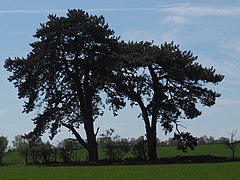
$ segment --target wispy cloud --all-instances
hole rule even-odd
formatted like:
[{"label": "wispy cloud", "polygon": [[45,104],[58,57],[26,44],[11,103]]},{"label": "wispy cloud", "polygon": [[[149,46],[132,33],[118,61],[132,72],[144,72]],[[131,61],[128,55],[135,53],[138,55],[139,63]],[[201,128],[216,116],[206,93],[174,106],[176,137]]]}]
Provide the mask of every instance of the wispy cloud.
[{"label": "wispy cloud", "polygon": [[68,10],[66,9],[58,9],[60,10],[55,9],[35,10],[30,10],[24,9],[26,10],[22,9],[23,10],[19,9],[14,9],[16,10],[0,10],[0,14],[37,14],[50,13],[65,12]]},{"label": "wispy cloud", "polygon": [[[0,10],[0,14],[35,14],[52,13],[60,13],[65,12],[68,10],[66,9],[37,9],[33,10],[23,9],[15,9],[11,10]],[[86,9],[87,12],[106,12],[125,11],[159,11],[159,8],[95,8],[93,9]]]},{"label": "wispy cloud", "polygon": [[165,17],[162,21],[164,23],[168,23],[181,24],[185,24],[189,22],[189,19],[185,17],[181,16],[169,16]]},{"label": "wispy cloud", "polygon": [[164,23],[171,23],[184,24],[188,23],[193,16],[197,17],[200,16],[225,16],[236,15],[240,15],[240,7],[231,7],[233,6],[227,7],[223,7],[209,6],[197,4],[187,3],[179,3],[181,4],[160,5],[160,10],[165,12],[168,13],[173,14],[171,15],[166,17],[161,21]]},{"label": "wispy cloud", "polygon": [[[86,11],[91,12],[95,11],[99,12],[99,11],[103,12],[110,11],[114,12],[115,11],[151,11],[166,12],[174,14],[178,16],[180,15],[183,16],[195,15],[200,16],[207,15],[224,16],[229,15],[240,14],[240,7],[222,7],[206,6],[197,4],[187,3],[180,3],[178,4],[159,4],[159,6],[153,7],[137,8],[133,7],[125,8],[99,8],[85,9]],[[40,13],[59,12],[65,12],[68,10],[66,9],[34,9],[36,10],[28,9],[9,9],[7,10],[0,10],[0,14],[27,13],[31,13],[31,14],[36,13]],[[168,17],[171,21],[172,19]]]},{"label": "wispy cloud", "polygon": [[232,57],[238,60],[239,60],[240,54],[240,35],[236,35],[238,36],[235,36],[229,39],[222,39],[218,44],[219,47],[226,53]]},{"label": "wispy cloud", "polygon": [[240,14],[240,7],[219,7],[202,5],[198,4],[186,3],[179,3],[181,4],[163,5],[161,6],[163,10],[174,14],[181,15],[187,15],[204,16],[208,15],[219,16],[226,16],[231,15]]},{"label": "wispy cloud", "polygon": [[95,9],[89,9],[86,11],[159,11],[159,8],[97,8]]},{"label": "wispy cloud", "polygon": [[222,58],[217,61],[212,57],[209,56],[205,54],[199,54],[199,59],[198,61],[204,66],[209,67],[214,66],[212,67],[216,68],[218,74],[219,73],[228,76],[229,78],[233,78],[238,77],[240,72],[238,63],[235,62],[237,61],[233,61],[229,59],[226,59],[226,56],[223,60]]}]

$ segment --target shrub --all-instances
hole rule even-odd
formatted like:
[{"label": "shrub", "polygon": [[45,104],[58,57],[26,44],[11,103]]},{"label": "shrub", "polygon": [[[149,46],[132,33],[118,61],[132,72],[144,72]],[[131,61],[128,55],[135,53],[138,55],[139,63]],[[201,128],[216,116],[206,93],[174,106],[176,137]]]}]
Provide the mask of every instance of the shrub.
[{"label": "shrub", "polygon": [[128,139],[124,138],[120,138],[120,136],[118,135],[114,135],[113,137],[113,133],[116,131],[113,129],[108,129],[110,130],[106,130],[105,134],[101,134],[100,136],[101,136],[100,140],[99,140],[102,146],[106,156],[107,156],[108,160],[113,161],[117,161],[122,159],[130,150],[130,144]]},{"label": "shrub", "polygon": [[142,160],[146,160],[148,156],[148,151],[147,140],[143,137],[145,136],[140,136],[139,138],[135,140],[136,139],[132,139],[131,144],[131,153],[136,157]]}]

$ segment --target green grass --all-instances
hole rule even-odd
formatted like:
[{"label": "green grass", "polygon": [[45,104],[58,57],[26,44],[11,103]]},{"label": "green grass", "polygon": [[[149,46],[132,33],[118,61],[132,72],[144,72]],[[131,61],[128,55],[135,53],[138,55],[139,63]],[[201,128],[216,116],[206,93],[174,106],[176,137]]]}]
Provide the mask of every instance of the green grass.
[{"label": "green grass", "polygon": [[201,164],[163,165],[150,165],[128,166],[60,166],[56,167],[42,166],[6,166],[0,167],[0,180],[10,179],[15,180],[13,179],[22,180],[20,179],[28,180],[32,179],[36,180],[41,179],[46,180],[50,179],[52,180],[56,179],[59,180],[64,179],[62,180],[68,179],[72,180],[77,179],[105,179],[103,180],[112,179],[116,180],[119,179],[145,179],[143,180],[150,179],[152,180],[157,179],[171,179],[169,180],[180,179],[190,180],[205,179],[203,180],[211,179],[215,180],[220,179],[238,179],[240,176],[239,166],[240,168],[240,162],[233,163],[221,163],[205,164]]},{"label": "green grass", "polygon": [[[191,164],[173,164],[151,165],[131,165],[125,166],[121,165],[109,166],[27,166],[21,165],[24,160],[17,152],[6,153],[3,160],[8,165],[4,166],[0,166],[0,179],[3,180],[7,179],[10,180],[22,180],[20,179],[29,180],[36,180],[41,179],[46,180],[50,179],[51,180],[58,179],[56,180],[67,179],[73,180],[78,179],[102,179],[106,180],[111,179],[117,180],[118,179],[145,179],[158,179],[162,180],[166,179],[175,180],[173,179],[195,180],[202,179],[206,180],[210,179],[214,180],[223,179],[239,179],[240,175],[240,162],[222,163],[213,163]],[[176,147],[158,147],[158,157],[170,157],[188,155],[186,156],[205,155],[226,156],[231,157],[231,153],[229,149],[226,148],[222,145],[217,144],[215,145],[202,145],[197,147],[194,151],[190,151],[186,153],[176,150]],[[101,159],[106,157],[101,149],[99,153]],[[83,159],[85,157],[85,153],[79,153]],[[240,156],[239,149],[236,154],[238,158]]]},{"label": "green grass", "polygon": [[[178,150],[177,149],[175,146],[163,147],[158,147],[157,152],[159,158],[164,157],[168,157],[183,156],[187,156],[204,155],[208,155],[219,156],[230,157],[232,156],[231,151],[222,144],[210,144],[208,145],[200,145],[196,147],[194,151],[190,150],[186,153],[183,152]],[[240,151],[238,148],[236,152],[236,157],[240,157]]]},{"label": "green grass", "polygon": [[24,162],[24,158],[18,153],[20,152],[8,152],[10,153],[6,153],[3,158],[3,163],[12,164],[16,164],[14,165],[21,164]]}]

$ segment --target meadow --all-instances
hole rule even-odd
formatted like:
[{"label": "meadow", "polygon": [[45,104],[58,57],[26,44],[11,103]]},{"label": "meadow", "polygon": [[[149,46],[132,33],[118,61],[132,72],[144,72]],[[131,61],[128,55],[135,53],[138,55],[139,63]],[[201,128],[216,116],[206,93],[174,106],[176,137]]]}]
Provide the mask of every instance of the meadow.
[{"label": "meadow", "polygon": [[[229,148],[222,144],[208,144],[206,145],[198,145],[195,149],[194,151],[190,150],[189,149],[187,153],[185,153],[181,151],[177,150],[178,149],[174,146],[158,147],[158,156],[159,158],[163,157],[167,157],[184,156],[191,156],[204,155],[208,155],[224,157],[231,157],[232,155],[232,154]],[[240,148],[238,148],[236,152],[236,157],[240,157]]]},{"label": "meadow", "polygon": [[[70,180],[79,179],[141,179],[186,179],[231,179],[239,179],[240,175],[240,162],[211,163],[187,164],[169,164],[147,165],[129,165],[99,166],[34,166],[36,165],[29,166],[21,165],[22,157],[16,152],[12,152],[5,155],[4,161],[7,165],[0,167],[0,180],[11,179],[15,179],[19,180],[24,179],[32,179],[36,180],[41,179],[50,180],[59,179],[72,179]],[[231,151],[218,143],[213,145],[202,145],[197,147],[195,151],[190,151],[186,154],[176,150],[176,147],[159,147],[158,152],[159,158],[166,157],[185,156],[205,155],[226,156],[231,157]],[[100,158],[104,158],[103,152],[100,152]],[[236,154],[238,158],[240,156],[239,149]]]},{"label": "meadow", "polygon": [[215,180],[220,179],[239,179],[240,175],[239,166],[240,168],[240,162],[230,162],[232,163],[194,164],[187,164],[155,165],[114,166],[19,166],[6,166],[0,167],[0,179],[3,180],[7,179],[18,180],[24,179],[25,180],[42,180],[40,179],[48,180],[46,179],[54,180],[67,179],[71,180],[78,179],[105,179],[103,180],[112,179],[116,180],[119,179],[152,179],[150,180],[159,179],[167,179],[171,180],[178,179],[192,180],[203,179],[211,179]]}]

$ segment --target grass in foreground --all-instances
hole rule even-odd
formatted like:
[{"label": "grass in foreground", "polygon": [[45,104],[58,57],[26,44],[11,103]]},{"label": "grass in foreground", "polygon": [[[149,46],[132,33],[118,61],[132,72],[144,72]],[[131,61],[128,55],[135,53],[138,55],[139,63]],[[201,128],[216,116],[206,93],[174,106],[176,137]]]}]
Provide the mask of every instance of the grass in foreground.
[{"label": "grass in foreground", "polygon": [[72,179],[70,180],[79,179],[105,179],[103,180],[112,179],[153,179],[168,179],[172,180],[177,179],[195,179],[193,180],[202,179],[215,179],[213,180],[222,179],[238,179],[240,176],[239,166],[240,168],[240,162],[234,162],[230,163],[224,163],[202,164],[177,164],[167,165],[148,165],[126,166],[54,166],[6,166],[0,167],[0,180],[10,179],[14,180],[15,179],[19,180],[24,179],[28,180],[32,179],[36,180],[41,179],[47,180],[49,179],[53,180],[55,179],[59,180]]}]

